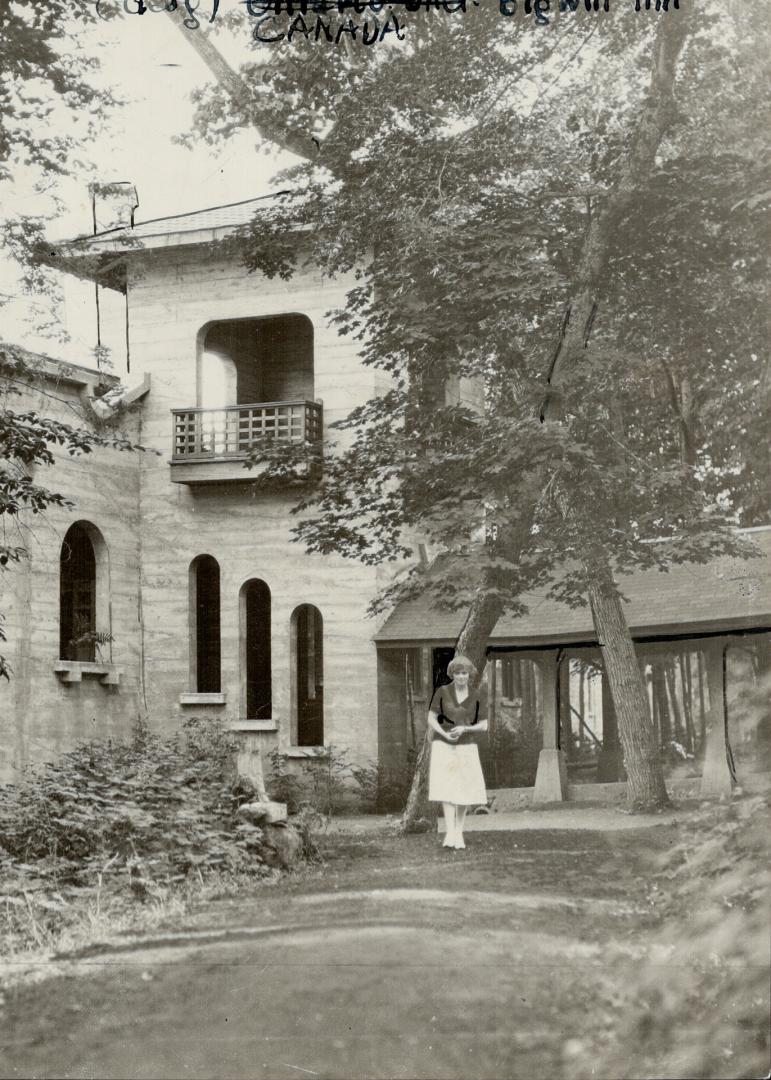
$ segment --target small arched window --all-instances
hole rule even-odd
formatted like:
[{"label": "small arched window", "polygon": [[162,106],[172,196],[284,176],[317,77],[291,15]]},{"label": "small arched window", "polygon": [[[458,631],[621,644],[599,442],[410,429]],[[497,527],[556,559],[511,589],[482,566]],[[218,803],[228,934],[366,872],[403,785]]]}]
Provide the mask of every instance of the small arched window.
[{"label": "small arched window", "polygon": [[106,547],[99,531],[88,522],[77,522],[69,528],[64,538],[60,553],[60,584],[59,653],[60,659],[94,662],[100,638],[103,646],[109,643],[110,623],[108,573]]},{"label": "small arched window", "polygon": [[270,719],[272,715],[271,638],[271,593],[266,583],[258,579],[251,579],[241,588],[240,605],[242,653],[242,669],[244,682],[245,714],[247,719]]},{"label": "small arched window", "polygon": [[293,701],[293,734],[297,746],[324,746],[323,669],[323,621],[320,611],[312,604],[302,604],[296,608],[291,617],[291,626]]},{"label": "small arched window", "polygon": [[190,565],[191,680],[196,693],[219,693],[221,689],[220,597],[220,569],[217,560],[209,555],[199,555]]}]

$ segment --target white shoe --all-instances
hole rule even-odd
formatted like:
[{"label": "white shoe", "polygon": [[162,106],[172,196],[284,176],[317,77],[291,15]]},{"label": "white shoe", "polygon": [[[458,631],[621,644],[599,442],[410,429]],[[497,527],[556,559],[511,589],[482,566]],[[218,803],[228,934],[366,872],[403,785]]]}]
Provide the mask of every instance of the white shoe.
[{"label": "white shoe", "polygon": [[456,848],[456,839],[452,834],[446,833],[442,846],[446,848]]},{"label": "white shoe", "polygon": [[466,845],[462,836],[456,838],[452,846],[456,849],[465,849]]}]

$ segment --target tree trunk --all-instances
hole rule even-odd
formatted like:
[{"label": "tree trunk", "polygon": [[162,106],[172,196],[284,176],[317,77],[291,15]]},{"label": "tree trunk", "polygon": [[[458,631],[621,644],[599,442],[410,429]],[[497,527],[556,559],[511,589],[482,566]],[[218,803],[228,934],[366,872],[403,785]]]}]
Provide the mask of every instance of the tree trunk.
[{"label": "tree trunk", "polygon": [[690,753],[694,753],[695,747],[695,739],[693,719],[692,659],[692,653],[680,653],[679,660],[681,682],[683,693],[683,709],[686,733],[686,750]]},{"label": "tree trunk", "polygon": [[431,729],[427,728],[417,756],[412,783],[401,821],[401,831],[406,832],[423,831],[432,824],[436,816],[434,809],[427,799],[431,744]]},{"label": "tree trunk", "polygon": [[272,142],[282,149],[303,158],[321,160],[324,147],[317,139],[314,143],[310,133],[305,137],[288,130],[280,115],[270,111],[270,94],[264,87],[247,82],[230,64],[215,46],[208,32],[200,28],[190,29],[185,26],[187,15],[186,9],[181,5],[175,9],[165,9],[187,41],[214,76],[218,84],[229,96],[236,109],[243,112],[244,117],[263,139]]},{"label": "tree trunk", "polygon": [[[578,358],[588,343],[597,309],[596,296],[606,273],[609,253],[622,217],[633,204],[635,194],[650,172],[663,137],[674,118],[674,86],[677,61],[687,38],[690,20],[684,11],[678,19],[661,21],[654,48],[654,58],[649,92],[640,112],[640,120],[632,149],[616,168],[616,183],[603,208],[593,215],[585,235],[576,272],[573,297],[565,312],[546,378],[548,392],[541,408],[541,420],[558,422],[563,412],[560,383],[568,362]],[[487,642],[504,608],[498,597],[481,588],[473,601],[456,645],[456,652],[468,656],[481,674],[485,663]],[[635,715],[644,716],[645,732],[649,734],[650,722],[639,670],[620,602],[616,597],[616,611],[621,639],[625,638],[631,651],[632,668],[624,675],[619,669],[611,680],[611,688],[619,717],[619,729]],[[422,748],[402,822],[405,831],[413,827],[428,775],[428,744]],[[523,549],[529,538],[529,522],[536,509],[526,508],[517,529],[513,547]],[[625,686],[633,686],[637,681],[645,709],[640,709],[640,701],[619,701]],[[661,769],[658,797],[668,802]],[[600,642],[605,639],[595,623]],[[544,466],[544,487],[549,479]],[[630,792],[633,786],[630,772]]]},{"label": "tree trunk", "polygon": [[649,693],[649,703],[652,719],[652,723],[655,736],[660,745],[661,739],[660,735],[661,729],[658,711],[658,700],[656,690],[654,674],[655,670],[655,665],[652,661],[649,663],[650,671],[647,677]]},{"label": "tree trunk", "polygon": [[498,597],[480,592],[470,608],[456,644],[456,653],[468,657],[476,667],[480,677],[485,669],[487,645],[492,632],[502,613],[502,605]]},{"label": "tree trunk", "polygon": [[686,741],[680,703],[677,692],[677,685],[675,669],[675,661],[672,659],[668,659],[664,667],[666,683],[668,691],[670,703],[674,737],[681,745]]},{"label": "tree trunk", "polygon": [[627,799],[630,806],[637,811],[650,811],[670,806],[656,740],[649,712],[644,680],[626,622],[619,597],[610,574],[600,571],[594,575],[594,580],[588,592],[595,626],[616,712],[619,736],[622,745],[627,776]]},{"label": "tree trunk", "polygon": [[[502,605],[497,597],[480,591],[469,609],[455,648],[455,655],[465,655],[477,667],[478,677],[473,688],[479,683],[486,664],[487,643],[502,611]],[[404,833],[419,830],[421,821],[432,822],[436,815],[435,809],[427,800],[431,739],[431,729],[427,728],[417,759],[410,791],[401,820],[401,828]]]},{"label": "tree trunk", "polygon": [[494,657],[492,662],[490,695],[488,720],[489,726],[489,733],[488,738],[492,753],[492,769],[494,786],[499,787],[499,771],[497,745],[498,741],[497,723],[498,673],[498,664]]},{"label": "tree trunk", "polygon": [[414,690],[412,682],[412,675],[409,652],[405,651],[405,669],[406,701],[408,717],[408,725],[409,745],[411,749],[415,749],[417,742],[417,736],[415,719],[414,696]]},{"label": "tree trunk", "polygon": [[699,731],[700,751],[703,752],[706,738],[706,709],[704,688],[705,686],[705,660],[703,651],[699,650],[697,654],[698,676],[699,704]]},{"label": "tree trunk", "polygon": [[669,704],[667,697],[662,661],[657,657],[652,663],[652,682],[658,721],[658,744],[662,746],[667,745],[671,740],[671,730]]}]

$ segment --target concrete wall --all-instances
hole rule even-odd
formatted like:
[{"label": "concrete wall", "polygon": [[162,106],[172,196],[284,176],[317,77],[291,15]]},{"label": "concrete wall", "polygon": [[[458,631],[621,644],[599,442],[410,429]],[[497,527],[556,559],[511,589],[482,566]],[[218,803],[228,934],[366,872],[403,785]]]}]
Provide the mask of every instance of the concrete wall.
[{"label": "concrete wall", "polygon": [[[325,743],[347,748],[353,760],[374,760],[378,752],[376,654],[371,640],[379,624],[365,613],[378,584],[376,570],[333,556],[308,556],[291,538],[293,495],[256,495],[248,483],[224,482],[194,488],[171,482],[172,410],[198,404],[198,360],[206,326],[215,321],[301,312],[313,322],[315,397],[323,402],[325,435],[342,441],[348,436],[331,432],[329,425],[376,392],[379,375],[361,364],[354,344],[327,327],[325,313],[341,302],[353,279],[331,284],[312,274],[300,275],[290,284],[249,275],[236,260],[204,246],[168,250],[135,258],[129,268],[129,331],[132,380],[151,375],[151,392],[131,411],[134,438],[160,453],[134,454],[100,451],[83,459],[58,456],[55,467],[40,470],[38,480],[72,498],[76,508],[51,510],[20,540],[30,548],[30,561],[0,578],[0,609],[7,615],[7,654],[15,671],[12,683],[0,685],[0,771],[10,781],[26,760],[51,758],[84,739],[128,736],[138,716],[144,715],[157,730],[172,731],[191,715],[212,715],[243,731],[245,696],[239,621],[239,593],[245,581],[259,577],[271,588],[273,723],[243,738],[254,748],[292,748],[290,618],[298,604],[313,603],[323,615]],[[105,650],[123,675],[118,686],[105,686],[93,675],[68,685],[53,671],[59,659],[59,556],[64,533],[77,520],[88,521],[102,533],[109,555],[109,627],[116,641]],[[200,553],[216,557],[221,571],[222,704],[180,698],[191,693],[189,567]],[[46,386],[8,404],[15,409],[32,408],[74,423],[89,412],[77,383],[55,386],[50,377]]]},{"label": "concrete wall", "polygon": [[[334,556],[309,556],[290,539],[292,496],[255,495],[247,484],[222,483],[194,488],[169,481],[169,462],[172,445],[171,410],[197,404],[196,371],[201,328],[216,320],[251,318],[290,312],[306,314],[314,326],[315,396],[323,401],[325,434],[340,439],[328,426],[375,392],[375,374],[360,363],[354,344],[327,327],[325,313],[341,301],[353,281],[329,283],[315,275],[300,275],[289,284],[249,275],[235,260],[203,247],[162,251],[130,269],[129,298],[132,371],[150,373],[153,385],[141,411],[141,441],[162,451],[159,457],[142,458],[140,510],[141,582],[147,702],[152,721],[163,728],[178,725],[186,715],[216,715],[236,726],[244,715],[239,638],[238,594],[245,580],[259,577],[270,587],[272,600],[273,709],[279,746],[291,746],[290,614],[298,604],[317,605],[324,619],[325,742],[345,746],[360,760],[377,757],[376,664],[372,637],[378,625],[364,614],[375,587],[374,570]],[[218,560],[221,569],[222,683],[226,704],[180,703],[180,695],[196,690],[190,683],[188,569],[195,556],[206,553]],[[268,745],[275,737],[258,735]]]},{"label": "concrete wall", "polygon": [[[7,642],[0,644],[14,671],[10,683],[0,679],[0,780],[17,780],[21,767],[30,760],[50,759],[81,741],[96,738],[128,738],[140,711],[138,551],[139,454],[100,450],[75,458],[55,449],[56,464],[35,469],[34,482],[65,495],[75,505],[71,508],[53,508],[44,515],[24,515],[18,523],[4,515],[6,542],[26,546],[29,558],[0,575],[0,609],[6,616]],[[123,672],[117,686],[104,685],[93,674],[67,686],[54,671],[59,657],[59,562],[62,541],[70,525],[85,520],[100,531],[106,548],[106,604],[97,629],[113,634],[114,644],[103,647],[104,656]],[[2,405],[19,412],[33,410],[77,426],[90,413],[78,385],[50,377],[20,396],[10,393],[11,386],[1,383]]]}]

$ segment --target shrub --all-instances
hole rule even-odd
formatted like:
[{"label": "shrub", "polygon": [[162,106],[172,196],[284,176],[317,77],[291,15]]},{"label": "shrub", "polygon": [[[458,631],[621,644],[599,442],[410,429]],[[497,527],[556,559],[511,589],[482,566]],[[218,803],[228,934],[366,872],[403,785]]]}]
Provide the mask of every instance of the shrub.
[{"label": "shrub", "polygon": [[270,771],[267,782],[274,799],[286,803],[290,813],[295,813],[305,807],[325,817],[350,809],[355,794],[354,779],[354,768],[349,761],[347,750],[338,748],[330,743],[323,757],[305,759],[301,772],[293,769],[287,755],[275,748],[269,755]]},{"label": "shrub", "polygon": [[20,921],[45,927],[77,896],[93,890],[123,892],[141,901],[157,897],[164,889],[218,874],[262,876],[268,873],[261,860],[262,830],[238,820],[235,813],[239,798],[232,785],[235,739],[216,722],[191,718],[176,736],[161,738],[140,726],[129,745],[95,741],[78,747],[56,761],[29,768],[18,785],[0,787],[0,902],[6,910],[6,935]]},{"label": "shrub", "polygon": [[406,804],[412,782],[415,766],[416,753],[411,749],[404,764],[394,766],[373,762],[363,766],[354,766],[351,771],[361,793],[363,803],[366,810],[373,813],[400,813]]},{"label": "shrub", "polygon": [[[662,920],[649,959],[641,964],[638,980],[623,1003],[623,1020],[610,1039],[595,1075],[630,1075],[623,1071],[634,1067],[634,1075],[700,1078],[761,1076],[768,1070],[768,924],[771,913],[771,873],[769,869],[769,806],[767,798],[754,798],[702,809],[684,828],[682,839],[667,856],[650,888],[650,907]],[[597,1069],[597,1047],[593,1047],[591,1055],[574,1066]],[[666,969],[662,969],[661,954],[666,956]]]}]

